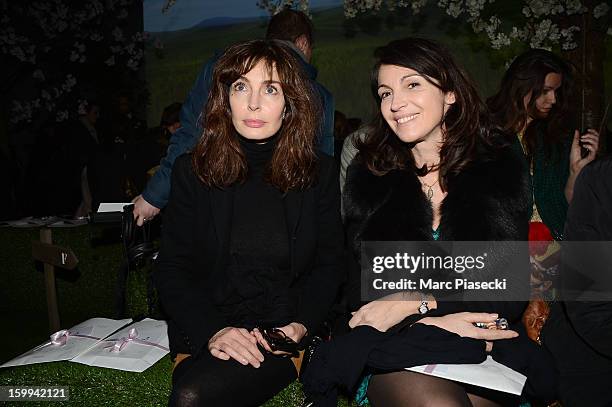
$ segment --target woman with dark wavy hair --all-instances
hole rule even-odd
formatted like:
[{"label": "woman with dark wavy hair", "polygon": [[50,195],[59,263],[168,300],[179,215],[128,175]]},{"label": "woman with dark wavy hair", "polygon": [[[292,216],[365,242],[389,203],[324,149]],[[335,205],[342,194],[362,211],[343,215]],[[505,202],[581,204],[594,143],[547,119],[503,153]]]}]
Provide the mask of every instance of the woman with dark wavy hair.
[{"label": "woman with dark wavy hair", "polygon": [[[349,282],[350,332],[318,348],[304,376],[306,390],[317,406],[332,406],[333,387],[340,385],[356,392],[360,401],[367,395],[373,406],[491,406],[508,401],[509,395],[403,369],[424,364],[448,364],[481,363],[490,353],[497,361],[527,374],[527,392],[537,386],[542,398],[548,398],[553,385],[530,371],[536,358],[543,371],[551,364],[545,355],[523,335],[520,321],[529,293],[523,292],[524,300],[505,292],[472,301],[467,293],[460,293],[462,301],[449,301],[444,295],[458,293],[418,289],[400,291],[364,304],[359,294],[364,292],[360,261],[364,258],[360,248],[363,242],[392,241],[523,241],[527,239],[526,181],[518,157],[489,126],[485,107],[470,79],[443,47],[427,39],[408,38],[394,41],[375,51],[376,63],[372,71],[372,88],[379,110],[373,127],[362,142],[357,142],[358,154],[348,168],[343,198],[349,255]],[[503,264],[506,254],[497,251],[489,253],[487,264]],[[509,283],[525,287],[528,283],[526,274]],[[504,317],[510,329],[483,329],[478,326],[507,328],[498,317]],[[346,352],[364,356],[352,359]],[[356,379],[366,374],[366,379],[360,383]],[[520,261],[528,268],[528,257]],[[420,269],[413,277],[423,278]]]},{"label": "woman with dark wavy hair", "polygon": [[572,199],[575,180],[583,168],[595,159],[599,144],[599,133],[591,128],[581,135],[575,128],[575,112],[574,82],[571,67],[560,57],[549,51],[541,49],[532,49],[516,57],[504,75],[498,92],[487,100],[494,123],[504,130],[514,148],[524,161],[524,171],[529,179],[530,189],[528,200],[530,221],[529,240],[536,242],[531,245],[532,280],[535,297],[540,298],[531,303],[525,321],[532,339],[540,341],[539,335],[547,308],[543,300],[553,300],[555,296],[554,282],[559,270],[560,254],[558,241],[563,240],[563,232],[568,206]]},{"label": "woman with dark wavy hair", "polygon": [[[588,129],[582,136],[575,128],[575,104],[573,76],[571,67],[561,58],[549,51],[541,49],[532,49],[518,56],[512,63],[504,75],[498,92],[487,100],[493,122],[509,135],[509,139],[521,150],[530,169],[533,194],[530,198],[536,203],[532,210],[534,216],[541,219],[555,239],[561,240],[567,207],[572,198],[575,179],[585,165],[594,160],[599,146],[599,134],[594,129]],[[581,144],[587,152],[583,157],[581,153]]]},{"label": "woman with dark wavy hair", "polygon": [[277,42],[257,40],[235,45],[227,49],[215,66],[210,96],[206,106],[204,131],[193,153],[180,157],[174,165],[170,200],[164,216],[164,229],[155,278],[163,308],[167,314],[171,354],[176,358],[170,404],[176,406],[253,406],[265,402],[297,377],[296,369],[287,354],[321,325],[334,299],[340,280],[342,241],[337,174],[333,159],[315,152],[315,136],[319,118],[319,104],[308,78],[289,49]]}]

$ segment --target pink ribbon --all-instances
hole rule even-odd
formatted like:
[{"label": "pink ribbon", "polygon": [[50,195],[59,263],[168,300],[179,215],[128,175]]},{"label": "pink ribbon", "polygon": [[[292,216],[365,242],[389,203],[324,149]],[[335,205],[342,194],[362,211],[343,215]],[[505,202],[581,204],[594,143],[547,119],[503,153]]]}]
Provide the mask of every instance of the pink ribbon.
[{"label": "pink ribbon", "polygon": [[432,373],[435,369],[438,366],[435,364],[429,364],[431,365],[427,365],[424,370],[425,373]]},{"label": "pink ribbon", "polygon": [[73,333],[68,330],[61,330],[54,333],[50,336],[51,344],[59,346],[63,346],[66,344],[68,337],[81,337],[99,340],[102,338],[86,335]]},{"label": "pink ribbon", "polygon": [[169,351],[169,349],[161,345],[148,341],[137,338],[138,334],[136,328],[131,328],[128,333],[128,336],[113,340],[107,340],[115,343],[104,348],[111,348],[108,352],[119,352],[123,350],[128,343],[132,342],[144,345],[154,346],[159,348],[165,351]]}]

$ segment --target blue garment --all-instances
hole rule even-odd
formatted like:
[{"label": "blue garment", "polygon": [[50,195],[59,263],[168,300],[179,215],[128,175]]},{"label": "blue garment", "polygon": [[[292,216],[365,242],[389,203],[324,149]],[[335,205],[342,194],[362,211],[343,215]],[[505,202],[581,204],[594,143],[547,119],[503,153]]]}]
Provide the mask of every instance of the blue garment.
[{"label": "blue garment", "polygon": [[367,390],[369,386],[369,383],[372,377],[372,374],[367,374],[362,380],[356,392],[355,399],[358,406],[363,406],[370,403],[367,397]]},{"label": "blue garment", "polygon": [[[176,158],[189,151],[196,145],[203,129],[202,113],[206,103],[212,79],[215,64],[222,54],[218,52],[205,63],[195,83],[182,107],[180,114],[181,127],[172,135],[165,157],[161,160],[159,168],[151,179],[142,193],[143,198],[152,205],[160,209],[166,206],[169,196],[172,167]],[[333,157],[334,149],[334,102],[332,94],[324,87],[316,81],[317,70],[305,61],[296,52],[296,56],[303,62],[304,69],[320,95],[323,105],[323,118],[319,138],[319,148],[325,153]]]},{"label": "blue garment", "polygon": [[440,228],[438,227],[437,229],[433,229],[432,232],[432,237],[435,241],[439,240],[440,234]]}]

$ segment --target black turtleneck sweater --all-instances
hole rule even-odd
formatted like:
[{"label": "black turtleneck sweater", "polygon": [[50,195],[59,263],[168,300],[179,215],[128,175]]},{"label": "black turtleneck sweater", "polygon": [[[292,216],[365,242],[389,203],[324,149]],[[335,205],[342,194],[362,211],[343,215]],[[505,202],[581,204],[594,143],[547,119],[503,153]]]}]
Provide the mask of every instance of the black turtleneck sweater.
[{"label": "black turtleneck sweater", "polygon": [[288,287],[291,283],[289,234],[285,217],[282,193],[278,189],[264,181],[265,168],[272,156],[277,141],[273,138],[259,144],[240,137],[240,142],[247,159],[248,167],[247,179],[242,183],[237,185],[234,191],[233,210],[230,244],[230,263],[228,267],[228,296],[223,307],[230,323],[249,327],[259,325],[277,326],[290,322],[295,313]]},{"label": "black turtleneck sweater", "polygon": [[289,268],[289,240],[282,199],[282,193],[277,189],[264,181],[264,174],[267,163],[271,160],[276,141],[273,139],[261,144],[240,138],[241,145],[246,156],[248,167],[248,174],[245,182],[237,186],[235,190],[232,229],[231,233],[230,254],[248,258],[256,264],[272,266],[282,268]]}]

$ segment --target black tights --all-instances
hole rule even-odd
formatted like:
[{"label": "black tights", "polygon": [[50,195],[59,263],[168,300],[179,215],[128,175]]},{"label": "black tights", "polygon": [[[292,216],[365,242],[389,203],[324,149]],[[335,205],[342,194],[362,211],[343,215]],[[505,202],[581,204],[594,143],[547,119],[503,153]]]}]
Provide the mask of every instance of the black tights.
[{"label": "black tights", "polygon": [[419,373],[407,371],[394,372],[374,375],[371,380],[368,389],[368,397],[373,407],[499,407],[498,403],[481,396],[473,394],[463,386],[452,381]]},{"label": "black tights", "polygon": [[232,359],[225,361],[213,357],[208,351],[204,351],[201,357],[196,360],[189,357],[178,364],[173,373],[173,385],[169,406],[184,407],[206,406],[221,407],[259,406],[270,399],[296,379],[297,375],[294,365],[290,358],[283,358],[271,355],[264,355],[265,359],[258,369],[250,365],[244,366]]}]

